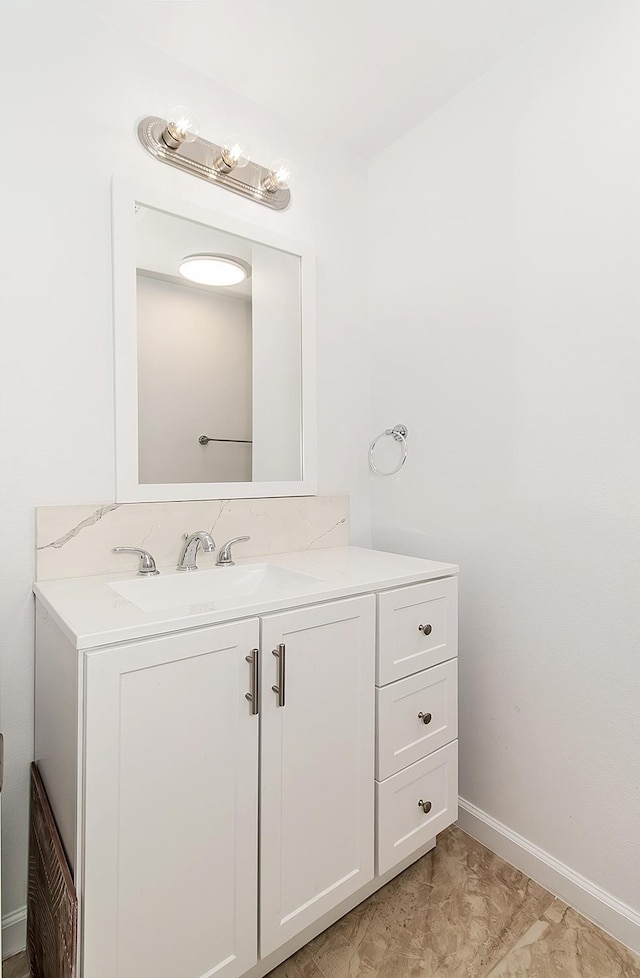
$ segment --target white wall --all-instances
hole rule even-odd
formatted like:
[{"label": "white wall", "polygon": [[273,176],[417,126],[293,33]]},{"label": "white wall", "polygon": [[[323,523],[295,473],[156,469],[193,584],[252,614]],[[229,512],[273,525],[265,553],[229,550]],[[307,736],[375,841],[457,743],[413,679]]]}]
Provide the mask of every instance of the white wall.
[{"label": "white wall", "polygon": [[[110,178],[113,173],[292,237],[309,241],[318,255],[319,491],[348,491],[352,499],[354,541],[368,543],[370,516],[366,445],[370,430],[369,367],[364,349],[366,333],[366,192],[359,169],[342,153],[340,179],[327,179],[325,146],[310,133],[295,132],[276,117],[220,87],[73,3],[14,3],[3,3],[0,15],[0,73],[9,106],[10,151],[3,156],[3,265],[12,271],[3,277],[0,396],[2,479],[0,588],[1,676],[0,721],[5,737],[7,759],[3,806],[3,910],[8,916],[25,906],[28,766],[32,756],[33,624],[32,598],[34,505],[111,501],[114,495],[110,225]],[[296,160],[298,177],[293,205],[284,213],[273,212],[153,161],[137,144],[135,125],[144,114],[162,114],[174,103],[192,104],[211,138],[230,130],[247,132],[256,158],[265,161],[281,155]]]},{"label": "white wall", "polygon": [[[372,264],[370,272],[374,343],[374,430],[402,422],[409,426],[410,459],[399,478],[375,481],[374,544],[461,563],[461,793],[471,802],[635,909],[640,911],[640,448],[640,122],[640,6],[632,0],[586,0],[377,158],[371,169]],[[406,160],[415,179],[394,172]]]},{"label": "white wall", "polygon": [[301,476],[302,444],[300,420],[302,413],[301,380],[301,345],[300,258],[253,242],[252,254],[253,430],[253,480],[260,481],[300,480]]},{"label": "white wall", "polygon": [[207,445],[200,445],[199,438],[203,433],[213,438],[252,440],[252,340],[251,303],[241,298],[219,295],[139,274],[137,280],[138,414],[139,478],[142,483],[163,483],[251,481],[252,455],[250,444],[211,442]]}]

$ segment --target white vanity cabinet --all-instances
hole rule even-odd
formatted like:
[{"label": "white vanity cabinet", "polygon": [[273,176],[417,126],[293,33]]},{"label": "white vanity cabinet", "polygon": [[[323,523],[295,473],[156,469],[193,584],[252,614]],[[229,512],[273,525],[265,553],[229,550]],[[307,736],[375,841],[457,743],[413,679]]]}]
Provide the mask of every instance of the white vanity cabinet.
[{"label": "white vanity cabinet", "polygon": [[[142,615],[106,589],[112,582],[54,582],[37,586],[36,673],[36,757],[72,869],[79,897],[79,978],[259,978],[435,845],[435,835],[457,818],[457,567],[344,547],[335,551],[336,582],[298,596],[272,606],[246,603],[238,617],[216,622],[148,618],[154,632],[142,631]],[[304,557],[303,569],[321,569],[319,558]],[[88,623],[81,632],[68,624],[86,613]],[[94,624],[99,601],[105,616]],[[105,629],[114,618],[125,624]],[[343,584],[347,570],[355,583]]]},{"label": "white vanity cabinet", "polygon": [[[257,963],[259,942],[263,959],[370,881],[374,873],[375,597],[368,595],[277,614],[78,653],[68,646],[43,608],[38,613],[37,755],[56,812],[78,810],[59,820],[61,831],[74,824],[75,830],[62,835],[81,895],[81,974],[86,978],[204,978],[209,975],[239,978]],[[56,713],[72,704],[76,692],[76,737],[56,734]],[[66,780],[84,788],[77,800],[60,793],[59,769],[71,769],[77,758],[78,767]],[[284,684],[282,698],[272,687]],[[258,839],[261,856],[258,891]]]}]

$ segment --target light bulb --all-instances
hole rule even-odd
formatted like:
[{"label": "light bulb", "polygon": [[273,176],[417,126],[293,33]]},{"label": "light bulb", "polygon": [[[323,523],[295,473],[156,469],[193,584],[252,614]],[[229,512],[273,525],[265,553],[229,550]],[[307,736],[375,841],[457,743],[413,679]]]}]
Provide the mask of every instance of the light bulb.
[{"label": "light bulb", "polygon": [[287,159],[278,159],[270,163],[268,176],[264,180],[262,185],[264,189],[271,193],[275,193],[279,190],[290,188],[294,180],[292,164]]},{"label": "light bulb", "polygon": [[214,163],[214,169],[220,173],[229,174],[232,170],[244,168],[250,161],[250,156],[251,152],[248,146],[238,134],[231,134],[223,140],[220,154]]},{"label": "light bulb", "polygon": [[250,162],[251,150],[247,144],[239,134],[232,134],[223,139],[221,156],[227,166],[239,169],[244,167]]},{"label": "light bulb", "polygon": [[197,117],[188,107],[179,105],[171,108],[167,114],[167,125],[162,135],[164,141],[171,149],[176,149],[184,142],[192,142],[198,137],[199,129],[199,123]]}]

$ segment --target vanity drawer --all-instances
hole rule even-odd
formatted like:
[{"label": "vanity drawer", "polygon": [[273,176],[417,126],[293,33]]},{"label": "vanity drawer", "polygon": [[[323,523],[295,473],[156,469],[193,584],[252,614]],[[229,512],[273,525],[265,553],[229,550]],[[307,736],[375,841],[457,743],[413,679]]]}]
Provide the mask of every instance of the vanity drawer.
[{"label": "vanity drawer", "polygon": [[446,746],[381,783],[376,782],[377,822],[377,874],[383,874],[414,852],[456,820],[458,816],[458,741]]},{"label": "vanity drawer", "polygon": [[457,655],[457,579],[453,577],[406,587],[378,594],[378,646],[376,684],[381,686],[421,671]]},{"label": "vanity drawer", "polygon": [[380,688],[376,688],[376,778],[380,781],[391,776],[457,738],[458,711],[457,706],[457,659],[453,659],[415,675]]}]

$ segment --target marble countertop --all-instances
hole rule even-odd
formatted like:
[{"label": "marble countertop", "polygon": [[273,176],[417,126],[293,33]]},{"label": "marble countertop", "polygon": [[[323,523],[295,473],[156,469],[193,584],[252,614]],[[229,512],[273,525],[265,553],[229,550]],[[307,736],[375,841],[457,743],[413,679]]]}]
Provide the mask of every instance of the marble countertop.
[{"label": "marble countertop", "polygon": [[[278,593],[245,595],[226,594],[223,599],[215,600],[215,583],[228,572],[223,568],[197,572],[212,581],[212,600],[152,610],[144,610],[114,590],[128,580],[143,581],[130,573],[46,581],[34,584],[33,592],[78,650],[98,649],[107,645],[248,617],[458,574],[457,565],[354,547],[338,547],[321,550],[305,551],[237,561],[237,566],[244,568],[273,567],[293,572],[291,583],[287,582],[278,589]],[[160,568],[163,581],[177,572],[172,568]],[[150,594],[157,577],[142,582]],[[307,577],[293,579],[298,574]]]}]

